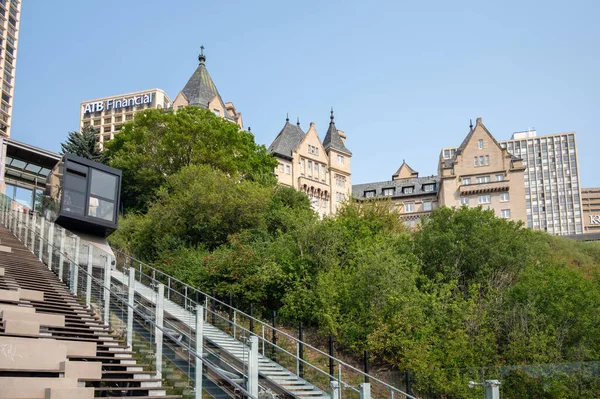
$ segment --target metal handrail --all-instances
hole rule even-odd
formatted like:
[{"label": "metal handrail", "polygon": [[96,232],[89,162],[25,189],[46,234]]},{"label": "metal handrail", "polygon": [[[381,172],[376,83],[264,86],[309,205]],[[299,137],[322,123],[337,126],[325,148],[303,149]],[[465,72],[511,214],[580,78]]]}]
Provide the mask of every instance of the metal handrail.
[{"label": "metal handrail", "polygon": [[[235,312],[255,321],[261,325],[287,337],[297,344],[302,344],[304,347],[312,350],[342,366],[374,381],[395,392],[404,395],[408,398],[414,398],[413,396],[345,362],[295,337],[284,331],[277,328],[226,303],[176,278],[165,273],[154,267],[149,265],[142,261],[125,253],[123,250],[114,247],[110,247],[116,252],[136,262],[141,266],[148,268],[155,274],[159,274],[170,280],[181,284],[188,289],[203,296],[208,300],[216,302]],[[263,338],[240,325],[231,321],[226,320],[237,327],[256,335],[261,339],[280,350],[292,356],[296,359],[327,375],[332,379],[337,379],[337,377],[322,370],[296,355],[289,352],[284,348],[276,344]],[[139,272],[149,278],[156,280],[156,277],[149,276],[143,272]],[[350,387],[357,391],[356,388],[349,384],[343,383],[346,387]],[[188,296],[187,301],[193,303],[197,303]],[[169,285],[169,289],[181,295],[184,295],[174,290]]]},{"label": "metal handrail", "polygon": [[[161,330],[164,335],[169,338],[198,359],[212,371],[216,373],[230,384],[241,391],[250,398],[256,399],[243,387],[231,379],[225,374],[209,360],[199,354],[188,345],[180,341],[166,329],[157,325],[151,318],[132,305],[122,299],[122,292],[118,292],[111,289],[111,287],[106,287],[102,281],[93,275],[89,275],[85,269],[71,258],[67,252],[60,252],[56,245],[50,244],[48,240],[37,233],[35,226],[29,226],[21,221],[17,220],[16,223],[21,229],[24,225],[24,228],[32,232],[32,236],[37,236],[36,239],[41,239],[50,247],[57,251],[70,263],[75,264],[83,275],[90,276],[92,280],[95,284],[97,289],[106,289],[109,295],[114,295],[118,302],[132,308],[133,312],[142,318],[146,322],[150,324],[155,328]],[[11,213],[14,211],[8,210],[7,213]],[[1,212],[5,212],[3,209]],[[140,303],[140,305],[145,306]]]},{"label": "metal handrail", "polygon": [[[153,281],[161,280],[155,276],[157,274],[170,282],[174,281],[182,285],[186,290],[185,294],[171,288],[170,284],[166,284],[165,288],[183,297],[186,305],[191,304],[199,305],[196,301],[190,298],[188,289],[192,290],[192,293],[199,294],[208,300],[214,303],[218,303],[228,309],[247,318],[256,322],[260,325],[278,333],[290,339],[298,345],[301,344],[327,358],[332,360],[340,366],[357,373],[364,377],[368,377],[370,381],[376,382],[389,389],[392,393],[397,393],[403,395],[408,398],[417,399],[413,396],[353,366],[293,336],[288,333],[262,321],[208,294],[133,257],[127,254],[123,251],[117,248],[112,247],[113,251],[120,254],[126,258],[124,266],[127,266],[127,260],[131,260],[138,263],[141,269],[135,271],[139,276],[140,283],[143,275]],[[288,351],[284,348],[278,345],[234,322],[226,319],[217,312],[211,310],[206,307],[206,311],[213,313],[234,326],[257,336],[260,340],[285,353],[292,357],[297,361],[307,365],[321,373],[327,376],[332,380],[338,380],[342,385],[355,391],[359,392],[354,386],[343,381],[340,376],[332,375],[324,371],[307,361]],[[142,266],[152,270],[153,277],[142,272]],[[71,263],[76,263],[65,251],[62,255]],[[44,242],[49,243],[48,237],[41,237]],[[36,235],[35,228],[25,225],[26,228],[33,230]],[[13,213],[13,210],[7,209],[7,213]],[[186,335],[186,331],[177,330]],[[132,263],[127,267],[133,267]],[[23,222],[17,220],[18,224]],[[51,246],[56,249],[56,245]],[[81,269],[81,265],[76,265]]]}]

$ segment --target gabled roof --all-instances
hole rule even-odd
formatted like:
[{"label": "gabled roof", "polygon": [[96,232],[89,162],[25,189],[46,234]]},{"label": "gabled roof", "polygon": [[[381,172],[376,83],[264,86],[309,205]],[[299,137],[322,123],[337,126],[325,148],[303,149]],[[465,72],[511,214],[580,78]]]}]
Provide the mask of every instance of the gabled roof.
[{"label": "gabled roof", "polygon": [[[198,57],[199,61],[199,65],[184,87],[181,91],[188,101],[189,105],[207,108],[209,103],[217,96],[224,109],[226,109],[225,105],[215,85],[206,68],[205,64],[206,56],[202,53]],[[228,113],[229,112],[225,112],[225,118],[232,119]]]},{"label": "gabled roof", "polygon": [[[480,125],[483,129],[489,136],[495,144],[501,151],[506,151],[502,147],[494,137],[485,126],[482,122],[482,118],[480,117],[476,119],[476,123],[475,127],[471,127],[470,131],[461,144],[456,150],[453,156],[449,159],[444,159],[443,164],[444,168],[451,168],[456,160],[457,156],[461,154],[464,149],[470,141],[474,133],[477,126]],[[522,158],[520,158],[512,154],[508,153],[511,157],[512,160],[518,160]]]},{"label": "gabled roof", "polygon": [[289,123],[289,119],[286,119],[286,122],[283,128],[271,144],[268,149],[272,153],[282,157],[292,159],[292,152],[295,151],[302,140],[305,134],[299,126],[299,123],[295,125]]},{"label": "gabled roof", "polygon": [[347,149],[343,141],[338,132],[334,122],[333,110],[332,109],[330,118],[330,122],[328,130],[323,141],[323,146],[327,152],[331,149],[342,152],[351,156],[352,152]]},{"label": "gabled roof", "polygon": [[395,177],[405,177],[403,176],[410,177],[418,177],[418,173],[407,164],[406,163],[404,159],[403,162],[399,168],[393,176],[392,174],[393,179]]}]

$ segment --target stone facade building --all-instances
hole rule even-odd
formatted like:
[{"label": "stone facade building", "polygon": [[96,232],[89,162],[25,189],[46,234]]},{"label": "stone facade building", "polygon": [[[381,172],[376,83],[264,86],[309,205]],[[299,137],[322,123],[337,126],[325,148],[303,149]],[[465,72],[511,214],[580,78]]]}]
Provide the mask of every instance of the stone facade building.
[{"label": "stone facade building", "polygon": [[438,208],[439,204],[438,198],[439,178],[436,176],[419,177],[417,172],[412,169],[404,160],[397,172],[392,176],[392,180],[386,181],[354,185],[352,188],[352,193],[354,198],[361,201],[389,199],[401,215],[402,219],[406,225],[414,227],[417,225],[421,217],[429,215],[432,211]]},{"label": "stone facade building", "polygon": [[274,171],[280,184],[294,188],[307,194],[315,211],[321,216],[334,215],[339,205],[347,199],[351,191],[351,161],[352,153],[346,146],[346,136],[344,132],[336,128],[332,110],[329,126],[323,142],[319,137],[314,122],[311,122],[307,133],[302,130],[299,122],[292,124],[287,117],[285,124],[268,149],[280,162]]},{"label": "stone facade building", "polygon": [[444,206],[480,206],[493,209],[498,217],[526,222],[527,218],[525,205],[524,176],[525,167],[522,159],[511,154],[499,144],[482,122],[482,118],[477,118],[475,126],[471,128],[468,134],[451,158],[445,159],[442,152],[440,156],[438,172],[440,180],[440,189],[438,195],[439,202]]}]

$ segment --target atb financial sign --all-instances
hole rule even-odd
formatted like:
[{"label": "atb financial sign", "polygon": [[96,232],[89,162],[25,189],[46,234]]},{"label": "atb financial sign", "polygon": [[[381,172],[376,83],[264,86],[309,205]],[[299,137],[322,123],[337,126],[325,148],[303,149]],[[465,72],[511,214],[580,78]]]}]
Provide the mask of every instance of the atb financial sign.
[{"label": "atb financial sign", "polygon": [[133,105],[151,104],[153,100],[153,93],[148,93],[136,96],[112,99],[84,104],[84,114],[96,112],[109,111],[112,109],[117,109],[135,106]]}]

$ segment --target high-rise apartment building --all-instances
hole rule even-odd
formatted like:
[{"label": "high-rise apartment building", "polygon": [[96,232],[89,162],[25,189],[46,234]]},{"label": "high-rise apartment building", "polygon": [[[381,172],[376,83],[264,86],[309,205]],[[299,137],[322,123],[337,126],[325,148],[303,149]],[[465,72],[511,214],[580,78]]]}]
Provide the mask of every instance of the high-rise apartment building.
[{"label": "high-rise apartment building", "polygon": [[296,189],[307,194],[315,211],[321,216],[332,215],[336,213],[338,206],[348,198],[352,190],[350,161],[352,153],[346,146],[346,136],[344,132],[337,129],[334,120],[333,111],[331,111],[329,127],[322,143],[312,121],[306,134],[300,127],[300,123],[291,124],[287,118],[285,124],[268,149],[277,158],[279,163],[275,170],[279,183]]},{"label": "high-rise apartment building", "polygon": [[[535,130],[514,133],[510,140],[499,141],[499,145],[513,155],[522,159],[525,172],[523,178],[526,219],[527,226],[536,230],[544,230],[551,234],[562,235],[582,234],[583,228],[577,150],[575,132],[538,136]],[[449,159],[453,157],[457,148],[446,148],[442,150],[442,159]]]},{"label": "high-rise apartment building", "polygon": [[123,124],[132,120],[135,113],[149,108],[168,109],[171,107],[171,101],[164,91],[160,89],[150,89],[152,90],[141,91],[95,99],[82,102],[80,108],[80,129],[93,127],[97,133],[98,141],[102,146],[104,142],[111,140],[120,130]]},{"label": "high-rise apartment building", "polygon": [[1,41],[0,45],[1,57],[3,61],[2,88],[2,100],[0,103],[0,136],[10,137],[11,133],[12,117],[12,113],[16,67],[18,40],[18,36],[20,24],[21,1],[17,0],[0,0],[0,35]]}]

